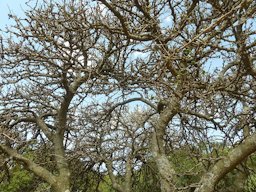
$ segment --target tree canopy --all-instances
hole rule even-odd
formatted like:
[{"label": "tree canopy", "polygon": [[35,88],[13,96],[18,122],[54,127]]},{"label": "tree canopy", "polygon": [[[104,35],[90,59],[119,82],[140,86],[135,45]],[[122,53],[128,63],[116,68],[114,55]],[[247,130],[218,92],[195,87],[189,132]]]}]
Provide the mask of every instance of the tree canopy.
[{"label": "tree canopy", "polygon": [[[88,191],[117,192],[146,191],[177,192],[252,191],[256,189],[255,175],[256,127],[256,83],[256,2],[252,0],[219,1],[205,0],[94,0],[75,0],[51,1],[29,1],[24,19],[10,13],[9,17],[16,23],[1,30],[0,92],[0,168],[3,172],[0,177],[3,189],[17,191],[19,187],[29,191],[46,191],[63,192]],[[18,178],[23,178],[22,182],[17,182]]]}]

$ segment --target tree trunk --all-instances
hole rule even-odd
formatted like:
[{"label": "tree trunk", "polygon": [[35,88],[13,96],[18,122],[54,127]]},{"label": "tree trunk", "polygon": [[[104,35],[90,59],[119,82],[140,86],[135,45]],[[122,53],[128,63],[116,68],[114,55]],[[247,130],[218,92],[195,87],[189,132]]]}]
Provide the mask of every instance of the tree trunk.
[{"label": "tree trunk", "polygon": [[172,100],[160,114],[160,117],[157,123],[155,124],[154,129],[152,136],[152,140],[151,144],[154,161],[155,161],[160,177],[161,192],[174,192],[176,191],[175,182],[175,171],[172,166],[166,154],[164,149],[165,143],[164,137],[166,133],[166,128],[169,123],[172,119],[177,113],[179,109],[179,101],[174,99],[175,100]]},{"label": "tree trunk", "polygon": [[56,134],[54,138],[54,150],[55,158],[57,165],[59,173],[58,179],[56,183],[53,187],[56,192],[69,192],[70,190],[70,172],[67,160],[65,156],[65,153],[63,143],[63,138],[62,134]]},{"label": "tree trunk", "polygon": [[174,183],[174,178],[175,172],[170,163],[166,155],[160,153],[158,148],[156,136],[156,133],[153,133],[152,143],[152,147],[153,157],[155,162],[160,176],[160,180],[161,192],[174,192],[176,191]]}]

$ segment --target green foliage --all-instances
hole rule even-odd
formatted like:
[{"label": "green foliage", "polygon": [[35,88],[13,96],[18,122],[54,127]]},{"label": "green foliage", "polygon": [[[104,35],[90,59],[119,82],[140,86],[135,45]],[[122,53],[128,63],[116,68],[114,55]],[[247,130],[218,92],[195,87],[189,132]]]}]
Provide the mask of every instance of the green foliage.
[{"label": "green foliage", "polygon": [[240,192],[244,191],[244,189],[247,177],[246,173],[243,170],[242,172],[242,167],[239,166],[239,169],[236,169],[227,174],[218,184],[216,187],[216,191],[221,192]]},{"label": "green foliage", "polygon": [[246,182],[246,184],[245,191],[248,192],[255,192],[256,190],[256,174],[251,174],[248,178]]},{"label": "green foliage", "polygon": [[184,187],[197,182],[200,180],[200,175],[202,171],[202,167],[199,166],[198,162],[195,158],[191,157],[190,152],[185,146],[184,148],[178,149],[174,151],[169,155],[169,159],[170,161],[174,166],[175,170],[178,175],[178,183],[177,183],[179,187]]},{"label": "green foliage", "polygon": [[160,188],[159,177],[157,173],[157,168],[154,162],[150,161],[149,160],[146,164],[142,165],[141,169],[136,172],[135,175],[135,179],[133,185],[133,191],[142,192],[152,192],[152,191],[156,192],[160,192]]},{"label": "green foliage", "polygon": [[256,155],[252,155],[248,161],[247,163],[251,170],[253,170],[255,171],[251,173],[248,177],[246,181],[245,192],[252,192],[256,191],[256,172],[255,174],[256,166]]},{"label": "green foliage", "polygon": [[11,177],[9,181],[3,182],[0,185],[1,192],[18,192],[29,191],[26,189],[28,189],[33,181],[33,175],[32,175],[27,171],[22,168],[22,166],[15,166],[11,171]]},{"label": "green foliage", "polygon": [[99,184],[99,191],[104,192],[114,192],[116,191],[112,188],[111,183],[111,181],[108,175],[104,176],[103,175],[103,179]]}]

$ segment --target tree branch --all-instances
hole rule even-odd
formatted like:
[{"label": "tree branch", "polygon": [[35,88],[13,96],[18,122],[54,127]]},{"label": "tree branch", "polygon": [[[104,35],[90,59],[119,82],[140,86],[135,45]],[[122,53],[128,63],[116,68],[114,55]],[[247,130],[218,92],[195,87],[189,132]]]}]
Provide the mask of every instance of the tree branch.
[{"label": "tree branch", "polygon": [[26,168],[34,173],[38,176],[45,180],[46,181],[51,185],[55,185],[57,180],[57,177],[55,176],[47,170],[39,165],[30,160],[31,159],[26,158],[18,153],[17,151],[9,147],[4,145],[0,145],[0,149],[9,156],[17,161],[21,161],[25,166]]},{"label": "tree branch", "polygon": [[228,155],[217,162],[211,169],[211,170],[206,173],[205,174],[202,178],[200,182],[200,186],[197,188],[195,192],[213,192],[216,185],[225,175],[231,171],[244,160],[250,155],[256,151],[256,134],[246,138],[243,142],[232,150],[230,151]]}]

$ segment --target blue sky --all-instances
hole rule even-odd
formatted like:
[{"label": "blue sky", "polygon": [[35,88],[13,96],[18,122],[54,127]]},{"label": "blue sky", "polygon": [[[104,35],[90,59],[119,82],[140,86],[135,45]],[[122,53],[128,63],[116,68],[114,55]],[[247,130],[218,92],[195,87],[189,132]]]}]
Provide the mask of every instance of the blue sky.
[{"label": "blue sky", "polygon": [[11,24],[11,20],[8,18],[8,14],[9,14],[11,10],[11,13],[20,16],[24,15],[24,13],[23,13],[26,8],[26,4],[25,3],[29,0],[0,0],[0,9],[1,7],[0,16],[0,28],[2,29],[7,25]]}]

